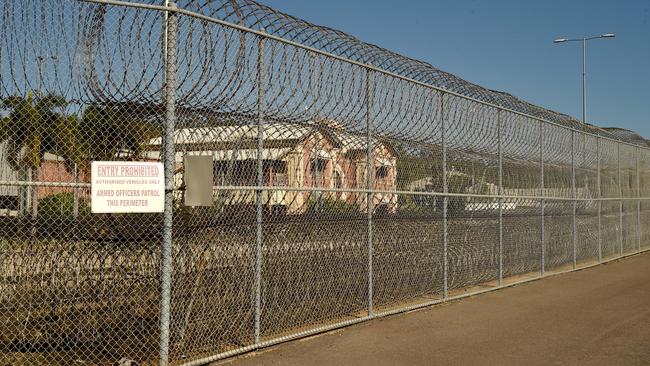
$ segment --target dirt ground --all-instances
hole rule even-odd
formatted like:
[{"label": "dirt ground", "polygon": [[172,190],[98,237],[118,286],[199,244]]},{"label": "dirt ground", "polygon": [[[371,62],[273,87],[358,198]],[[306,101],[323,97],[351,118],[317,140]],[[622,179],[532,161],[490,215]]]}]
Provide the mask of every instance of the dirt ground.
[{"label": "dirt ground", "polygon": [[234,366],[263,365],[528,365],[650,365],[650,252],[577,272],[561,275],[400,315],[375,320],[325,334],[276,346],[213,364]]}]

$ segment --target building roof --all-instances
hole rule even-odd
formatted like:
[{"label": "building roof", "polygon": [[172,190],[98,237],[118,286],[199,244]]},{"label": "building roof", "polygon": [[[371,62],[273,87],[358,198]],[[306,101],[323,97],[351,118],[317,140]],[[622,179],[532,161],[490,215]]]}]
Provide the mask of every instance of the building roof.
[{"label": "building roof", "polygon": [[[258,129],[256,125],[235,125],[231,126],[200,127],[177,129],[174,134],[174,141],[176,146],[185,146],[199,144],[232,143],[251,141],[256,141],[258,137]],[[267,123],[262,125],[263,140],[266,142],[273,141],[300,140],[304,138],[313,130],[304,126],[284,123]],[[162,143],[162,137],[156,137],[149,141],[149,146],[160,146]]]},{"label": "building roof", "polygon": [[[196,155],[212,155],[217,160],[248,160],[257,158],[257,148],[258,126],[252,125],[237,125],[183,128],[175,130],[174,139],[177,152],[177,160],[185,153]],[[316,122],[310,121],[305,123],[266,122],[261,125],[264,147],[262,151],[263,159],[274,160],[280,159],[289,152],[298,144],[304,141],[313,134],[318,133],[329,139],[345,154],[349,152],[362,151],[367,150],[367,136],[347,132],[331,121],[323,122]],[[145,156],[150,159],[159,159],[162,145],[162,137],[156,137],[149,141]],[[373,146],[382,145],[388,145],[373,137],[372,142]]]},{"label": "building roof", "polygon": [[[319,122],[309,121],[305,123],[268,122],[261,125],[262,131],[262,138],[265,144],[269,145],[296,142],[303,141],[313,133],[319,132],[329,138],[343,150],[347,151],[365,149],[367,148],[367,139],[365,135],[351,133],[339,128],[335,128]],[[228,146],[242,146],[252,143],[257,143],[258,133],[258,126],[250,125],[209,126],[177,129],[174,134],[174,141],[177,148],[181,149],[192,150],[192,147],[203,147],[210,146],[217,147],[221,150]],[[158,148],[162,145],[162,137],[156,137],[149,140],[148,146]],[[376,138],[372,138],[372,145],[385,144]]]}]

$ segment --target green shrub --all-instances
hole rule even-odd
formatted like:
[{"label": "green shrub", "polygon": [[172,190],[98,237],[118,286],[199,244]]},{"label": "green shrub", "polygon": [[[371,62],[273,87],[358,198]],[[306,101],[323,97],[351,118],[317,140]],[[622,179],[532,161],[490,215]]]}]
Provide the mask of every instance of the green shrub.
[{"label": "green shrub", "polygon": [[[73,216],[74,208],[74,198],[72,192],[61,193],[47,196],[39,200],[38,209],[38,216],[44,219],[47,218],[68,218]],[[79,215],[85,215],[90,214],[90,208],[88,202],[85,200],[79,199],[78,207],[79,211]]]},{"label": "green shrub", "polygon": [[355,205],[342,200],[338,200],[333,198],[310,198],[308,202],[308,212],[336,213],[356,213],[360,212],[360,208]]}]

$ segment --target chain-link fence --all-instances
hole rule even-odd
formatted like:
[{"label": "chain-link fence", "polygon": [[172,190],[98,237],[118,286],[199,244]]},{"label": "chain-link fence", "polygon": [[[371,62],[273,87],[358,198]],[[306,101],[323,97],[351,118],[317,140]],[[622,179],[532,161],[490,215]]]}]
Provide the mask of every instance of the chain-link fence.
[{"label": "chain-link fence", "polygon": [[[2,2],[0,18],[0,118],[0,365],[108,365],[199,364],[287,340],[393,313],[485,291],[647,250],[650,244],[650,151],[645,140],[625,141],[618,135],[527,103],[509,95],[481,88],[425,64],[359,41],[341,32],[312,25],[249,0],[181,0],[177,5],[154,0],[143,3],[102,0],[27,0]],[[164,213],[91,213],[91,179],[91,161],[164,162],[166,182]],[[186,206],[186,158],[192,156],[211,156],[212,194],[209,206]]]}]

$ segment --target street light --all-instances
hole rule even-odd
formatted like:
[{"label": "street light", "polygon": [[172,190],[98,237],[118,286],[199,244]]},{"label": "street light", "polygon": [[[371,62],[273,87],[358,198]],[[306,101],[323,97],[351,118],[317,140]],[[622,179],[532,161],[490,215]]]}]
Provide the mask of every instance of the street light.
[{"label": "street light", "polygon": [[[554,39],[554,43],[575,42],[582,42],[582,112],[583,132],[586,132],[587,121],[586,102],[586,42],[590,40],[605,38],[614,38],[615,34],[611,33],[608,33],[597,36],[573,39],[563,38]],[[586,162],[586,135],[583,133],[582,138],[583,142],[582,153],[582,164],[584,165]],[[585,185],[588,178],[588,176],[585,176]],[[574,175],[575,178],[575,172]]]},{"label": "street light", "polygon": [[58,55],[52,55],[46,54],[45,56],[38,54],[36,56],[36,62],[38,66],[38,86],[37,93],[39,98],[43,98],[44,96],[41,89],[42,89],[43,67],[44,64],[51,60],[56,63],[58,60]]},{"label": "street light", "polygon": [[614,38],[615,34],[611,33],[608,33],[597,36],[589,37],[572,39],[564,38],[555,39],[553,43],[576,42],[582,42],[582,95],[582,110],[583,130],[586,131],[587,118],[586,107],[586,42],[590,40],[605,38]]}]

